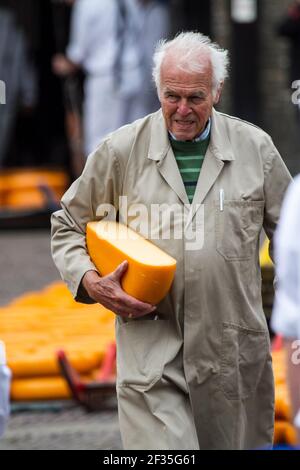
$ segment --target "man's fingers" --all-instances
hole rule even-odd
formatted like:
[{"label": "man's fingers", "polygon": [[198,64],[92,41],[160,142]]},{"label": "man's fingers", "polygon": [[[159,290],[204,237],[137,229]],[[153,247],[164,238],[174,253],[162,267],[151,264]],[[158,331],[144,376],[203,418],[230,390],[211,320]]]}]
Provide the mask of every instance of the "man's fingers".
[{"label": "man's fingers", "polygon": [[120,283],[123,276],[127,270],[128,268],[128,260],[127,262],[126,260],[122,262],[111,275],[111,279],[112,278]]},{"label": "man's fingers", "polygon": [[[122,303],[126,304],[126,306],[135,310],[151,312],[157,309],[153,305],[143,302],[131,296],[124,292],[121,287],[123,295],[119,299]],[[126,272],[128,268],[128,260],[124,260],[110,276],[110,278],[118,282],[121,286],[121,280],[123,276]]]},{"label": "man's fingers", "polygon": [[151,304],[140,301],[139,300],[132,297],[125,293],[124,294],[121,299],[120,297],[119,299],[127,308],[137,312],[144,312],[148,313],[152,312],[156,310],[156,306],[151,305]]},{"label": "man's fingers", "polygon": [[146,315],[155,311],[156,307],[148,303],[143,302],[127,294],[122,288],[121,283],[122,277],[128,269],[128,261],[125,260],[118,266],[114,272],[100,279],[99,280],[99,296],[97,300],[109,309],[119,315],[128,317],[132,313],[132,318]]}]

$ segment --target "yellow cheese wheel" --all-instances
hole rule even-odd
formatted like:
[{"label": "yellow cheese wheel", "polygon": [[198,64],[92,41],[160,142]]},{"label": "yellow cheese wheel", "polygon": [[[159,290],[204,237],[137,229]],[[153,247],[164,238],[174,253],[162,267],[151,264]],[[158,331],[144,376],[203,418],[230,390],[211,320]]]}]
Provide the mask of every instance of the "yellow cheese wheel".
[{"label": "yellow cheese wheel", "polygon": [[[60,373],[60,369],[54,351],[45,352],[45,354],[29,354],[14,358],[8,359],[8,364],[15,378],[19,378],[56,375]],[[104,354],[105,348],[106,347],[102,346],[102,351],[97,352],[91,351],[73,351],[69,347],[67,352],[71,364],[78,372],[83,373],[89,372],[93,369],[99,367]],[[81,346],[77,346],[78,350]]]},{"label": "yellow cheese wheel", "polygon": [[5,205],[11,208],[20,209],[33,208],[31,209],[39,208],[43,208],[47,202],[43,193],[37,188],[28,188],[30,189],[25,189],[10,191],[6,196]]},{"label": "yellow cheese wheel", "polygon": [[67,384],[65,380],[59,376],[54,377],[39,377],[24,379],[17,379],[12,381],[11,390],[11,399],[16,401],[25,400],[59,399],[70,398],[70,392]]},{"label": "yellow cheese wheel", "polygon": [[12,169],[4,170],[0,176],[0,205],[14,209],[37,208],[41,208],[45,206],[46,200],[45,193],[41,191],[41,187],[47,187],[51,192],[54,199],[59,201],[66,189],[69,183],[67,174],[63,170],[25,168],[27,169]]},{"label": "yellow cheese wheel", "polygon": [[294,446],[297,442],[297,436],[296,431],[293,425],[290,423],[286,421],[282,420],[277,420],[275,421],[274,432],[274,444],[286,444]]},{"label": "yellow cheese wheel", "polygon": [[283,419],[290,420],[292,415],[291,410],[289,391],[286,383],[280,383],[275,385],[275,416],[278,418]]},{"label": "yellow cheese wheel", "polygon": [[91,258],[102,276],[112,273],[125,259],[129,264],[128,269],[122,279],[122,288],[130,295],[140,300],[154,305],[158,303],[165,297],[171,286],[174,276],[176,268],[176,260],[155,245],[124,225],[111,221],[101,221],[87,223],[87,231],[86,235],[87,247]]}]

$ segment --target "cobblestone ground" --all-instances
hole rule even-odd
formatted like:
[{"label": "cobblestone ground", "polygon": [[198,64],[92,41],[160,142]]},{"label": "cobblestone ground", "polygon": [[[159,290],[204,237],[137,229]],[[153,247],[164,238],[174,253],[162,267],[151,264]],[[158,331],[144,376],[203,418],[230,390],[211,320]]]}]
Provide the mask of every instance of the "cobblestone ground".
[{"label": "cobblestone ground", "polygon": [[[117,414],[116,401],[114,397],[100,412],[89,413],[71,402],[48,402],[43,405],[37,403],[23,404],[13,404],[12,412],[8,428],[0,443],[0,450],[87,450],[122,449]],[[0,235],[0,305],[4,305],[16,297],[27,291],[38,290],[50,283],[60,278],[52,262],[50,254],[50,237],[47,231],[23,231],[21,232],[5,232]]]},{"label": "cobblestone ground", "polygon": [[49,405],[49,410],[39,411],[13,411],[11,417],[7,430],[3,438],[0,442],[0,450],[101,450],[122,449],[116,408],[116,404],[103,409],[103,411],[89,413],[75,405],[62,406],[61,410],[56,410],[53,403]]}]

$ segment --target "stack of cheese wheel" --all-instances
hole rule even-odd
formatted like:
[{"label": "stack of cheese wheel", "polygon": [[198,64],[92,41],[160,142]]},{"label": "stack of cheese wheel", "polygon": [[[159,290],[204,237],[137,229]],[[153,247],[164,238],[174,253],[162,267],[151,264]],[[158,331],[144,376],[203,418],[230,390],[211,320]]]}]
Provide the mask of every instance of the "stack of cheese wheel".
[{"label": "stack of cheese wheel", "polygon": [[63,170],[45,169],[33,169],[27,168],[25,169],[9,169],[1,171],[0,180],[0,208],[15,210],[40,209],[45,208],[50,200],[53,202],[58,202],[67,188],[69,182],[67,174]]},{"label": "stack of cheese wheel", "polygon": [[291,405],[290,400],[289,391],[286,380],[286,352],[282,345],[275,347],[273,347],[272,354],[275,385],[275,417],[274,440],[274,444],[282,444],[294,446],[297,440],[296,431],[292,423]]},{"label": "stack of cheese wheel", "polygon": [[64,380],[61,376],[56,356],[56,352],[61,349],[65,351],[73,367],[84,377],[88,380],[98,374],[107,348],[115,340],[114,331],[115,314],[98,304],[86,305],[75,302],[65,285],[60,282],[48,287],[42,291],[26,294],[5,307],[0,308],[0,338],[6,346],[8,364],[13,374],[11,393],[12,400],[59,399],[69,397],[69,391]]},{"label": "stack of cheese wheel", "polygon": [[91,222],[87,224],[87,229],[86,238],[88,251],[93,262],[102,276],[112,273],[123,261],[128,260],[128,268],[122,279],[122,287],[126,293],[137,299],[154,305],[159,303],[165,296],[170,289],[174,276],[176,268],[176,260],[172,257],[125,225],[116,222],[103,220],[99,222]]}]

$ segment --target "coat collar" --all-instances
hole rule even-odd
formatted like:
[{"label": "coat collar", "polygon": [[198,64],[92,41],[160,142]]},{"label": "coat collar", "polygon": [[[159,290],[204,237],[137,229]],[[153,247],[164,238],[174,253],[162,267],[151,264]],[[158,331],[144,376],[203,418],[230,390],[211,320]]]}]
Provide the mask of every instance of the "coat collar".
[{"label": "coat collar", "polygon": [[198,181],[193,201],[190,206],[183,181],[174,155],[169,140],[168,133],[161,110],[154,114],[152,124],[149,151],[148,158],[157,162],[158,169],[162,176],[184,204],[189,208],[189,212],[187,225],[190,223],[223,169],[225,163],[235,160],[225,121],[222,115],[213,109],[211,117],[212,122],[210,142],[203,164]]},{"label": "coat collar", "polygon": [[170,145],[167,128],[166,127],[164,118],[161,109],[152,115],[151,130],[148,158],[155,161],[160,161],[164,159],[168,152]]},{"label": "coat collar", "polygon": [[[210,144],[209,146],[214,156],[222,161],[230,161],[235,159],[232,149],[222,113],[220,113],[213,109],[211,117],[212,121]],[[161,161],[166,157],[168,152],[171,147],[170,145],[168,133],[163,115],[161,109],[152,116],[150,143],[149,148],[148,158],[157,161]]]},{"label": "coat collar", "polygon": [[148,158],[156,161],[159,172],[179,198],[183,204],[189,205],[189,202],[181,175],[169,140],[168,131],[166,127],[164,118],[160,109],[153,117]]}]

